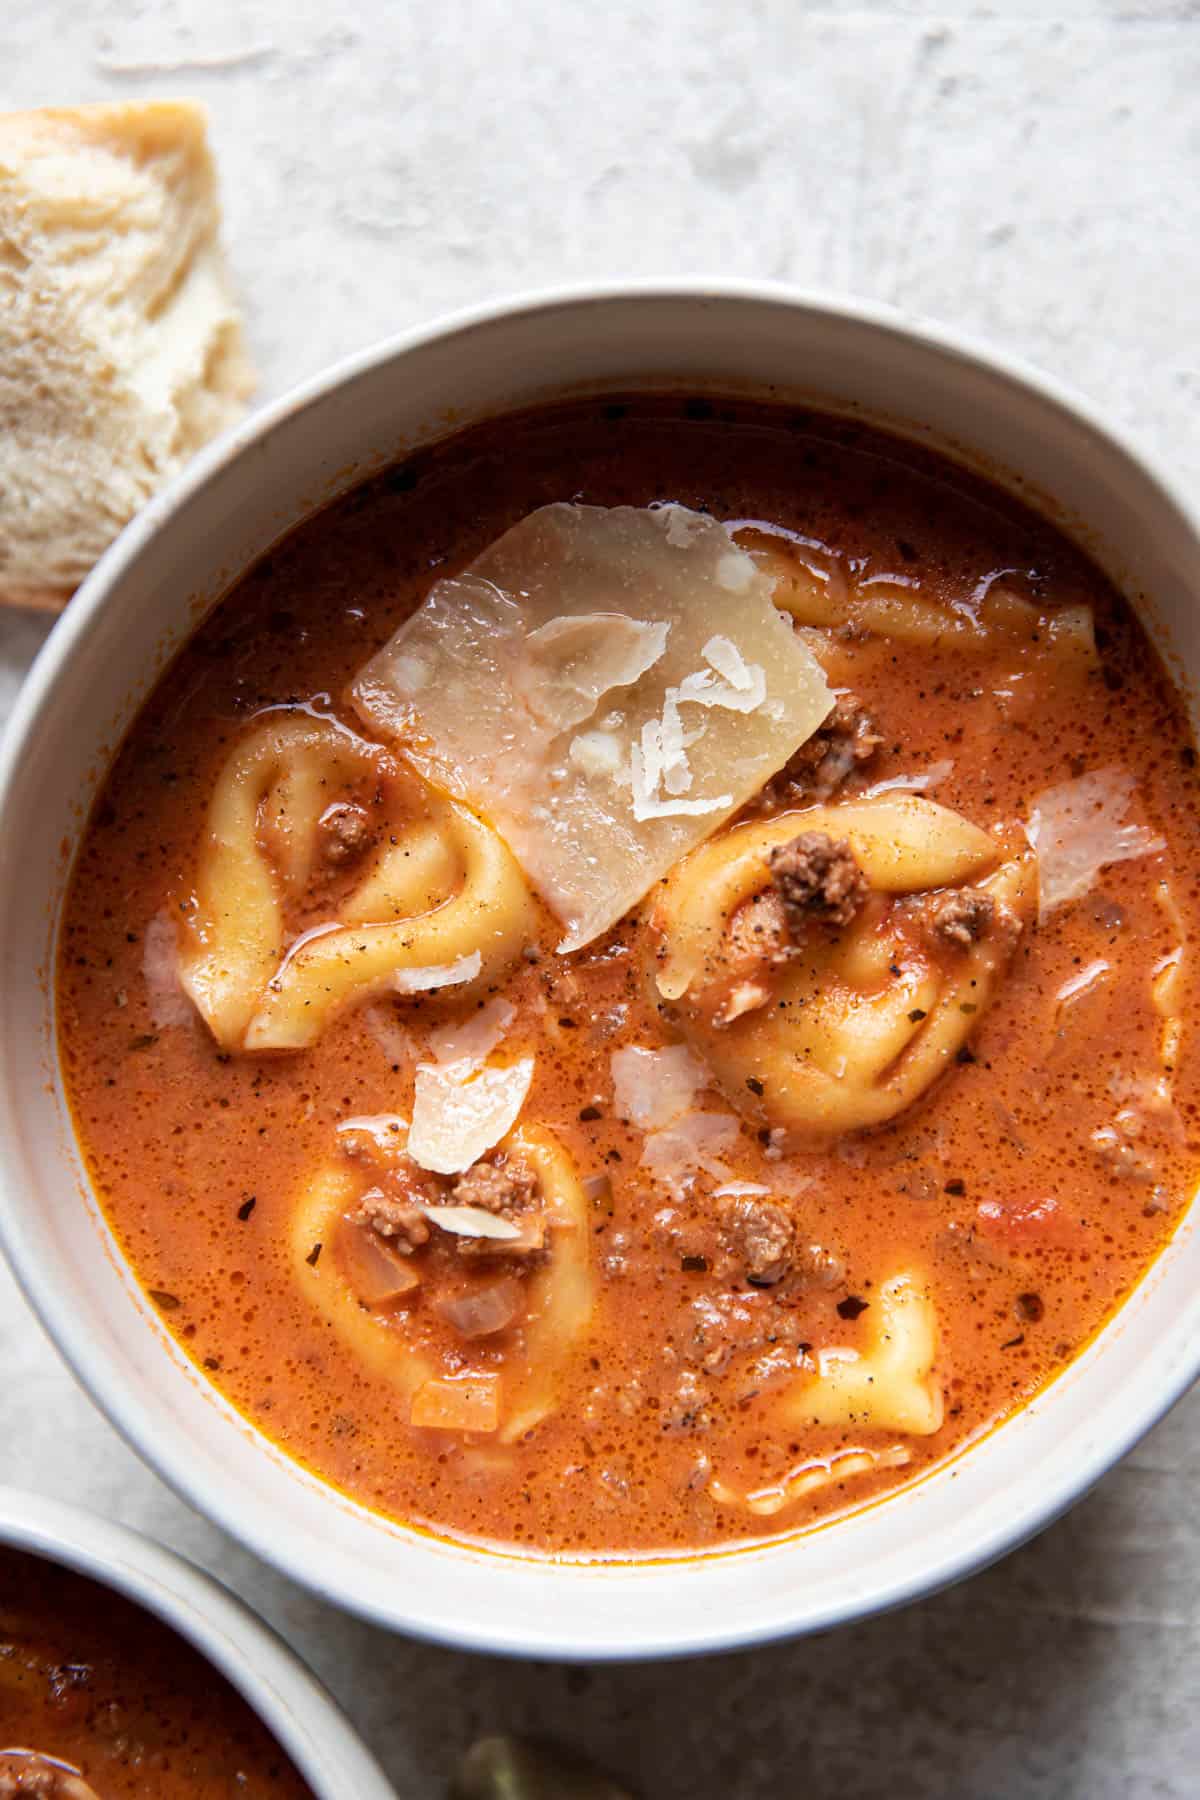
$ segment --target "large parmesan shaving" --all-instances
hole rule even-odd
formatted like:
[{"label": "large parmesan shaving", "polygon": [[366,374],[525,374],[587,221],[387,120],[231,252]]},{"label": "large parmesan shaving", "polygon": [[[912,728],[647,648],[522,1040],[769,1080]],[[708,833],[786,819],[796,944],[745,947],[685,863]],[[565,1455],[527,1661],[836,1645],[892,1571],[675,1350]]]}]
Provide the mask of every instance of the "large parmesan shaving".
[{"label": "large parmesan shaving", "polygon": [[527,1095],[534,1071],[534,1058],[524,1058],[506,1068],[478,1067],[470,1058],[446,1064],[419,1064],[416,1071],[412,1122],[407,1147],[409,1156],[424,1169],[441,1174],[462,1173],[498,1143],[514,1125]]},{"label": "large parmesan shaving", "polygon": [[581,948],[615,922],[676,862],[756,792],[827,717],[833,698],[815,658],[772,604],[772,585],[715,520],[678,506],[607,509],[555,503],[528,515],[457,577],[436,583],[423,605],[361,672],[352,689],[355,707],[379,734],[398,741],[423,774],[468,802],[502,833],[533,884],[564,924],[562,952]]},{"label": "large parmesan shaving", "polygon": [[1158,852],[1166,846],[1163,839],[1142,826],[1122,823],[1135,793],[1135,780],[1129,772],[1117,767],[1106,767],[1047,789],[1035,799],[1026,833],[1037,855],[1040,923],[1058,908],[1088,893],[1104,866]]}]

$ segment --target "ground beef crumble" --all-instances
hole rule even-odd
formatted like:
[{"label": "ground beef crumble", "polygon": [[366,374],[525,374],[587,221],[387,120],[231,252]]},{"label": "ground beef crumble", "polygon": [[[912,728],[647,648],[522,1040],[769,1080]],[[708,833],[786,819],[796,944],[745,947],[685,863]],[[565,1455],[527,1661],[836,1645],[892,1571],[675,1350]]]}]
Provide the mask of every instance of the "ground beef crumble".
[{"label": "ground beef crumble", "polygon": [[541,1188],[534,1170],[518,1156],[499,1152],[481,1160],[455,1179],[446,1203],[477,1207],[521,1227],[519,1238],[455,1237],[455,1249],[463,1258],[502,1258],[526,1261],[542,1258],[546,1241],[545,1220],[533,1206]]},{"label": "ground beef crumble", "polygon": [[992,924],[995,914],[995,901],[991,896],[977,889],[969,887],[946,894],[934,906],[929,927],[935,938],[945,943],[966,949],[983,937]]},{"label": "ground beef crumble", "polygon": [[369,1228],[399,1251],[408,1254],[426,1244],[430,1237],[430,1225],[416,1200],[387,1193],[377,1186],[363,1194],[357,1206],[347,1217],[350,1223]]},{"label": "ground beef crumble", "polygon": [[451,1205],[470,1205],[503,1217],[510,1217],[515,1211],[526,1209],[537,1191],[537,1179],[529,1166],[517,1158],[509,1156],[481,1160],[455,1179],[449,1199]]},{"label": "ground beef crumble", "polygon": [[745,1195],[728,1199],[722,1210],[723,1233],[730,1248],[744,1265],[745,1277],[752,1285],[771,1286],[782,1280],[791,1268],[795,1231],[791,1217],[782,1207],[770,1200]]},{"label": "ground beef crumble", "polygon": [[851,692],[838,693],[833,707],[820,727],[795,751],[785,766],[765,785],[759,803],[768,809],[809,801],[825,802],[857,770],[872,759],[883,740],[871,717]]},{"label": "ground beef crumble", "polygon": [[827,833],[802,831],[797,837],[773,849],[768,858],[773,886],[779,897],[790,933],[797,936],[814,920],[840,927],[851,923],[867,897],[869,888],[847,840],[833,840]]},{"label": "ground beef crumble", "polygon": [[375,841],[377,832],[365,808],[352,802],[339,802],[329,806],[319,820],[318,830],[321,854],[326,862],[336,867],[346,865],[360,858]]}]

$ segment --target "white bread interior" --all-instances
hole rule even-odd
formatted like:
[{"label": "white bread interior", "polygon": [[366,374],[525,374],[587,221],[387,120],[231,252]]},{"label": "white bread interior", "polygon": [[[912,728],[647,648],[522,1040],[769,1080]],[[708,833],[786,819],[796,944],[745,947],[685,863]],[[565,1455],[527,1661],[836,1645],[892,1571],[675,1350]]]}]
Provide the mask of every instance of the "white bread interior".
[{"label": "white bread interior", "polygon": [[219,206],[203,111],[190,103],[134,103],[0,115],[0,602],[61,607],[117,533],[156,490],[205,442],[240,416],[254,383],[219,244]]}]

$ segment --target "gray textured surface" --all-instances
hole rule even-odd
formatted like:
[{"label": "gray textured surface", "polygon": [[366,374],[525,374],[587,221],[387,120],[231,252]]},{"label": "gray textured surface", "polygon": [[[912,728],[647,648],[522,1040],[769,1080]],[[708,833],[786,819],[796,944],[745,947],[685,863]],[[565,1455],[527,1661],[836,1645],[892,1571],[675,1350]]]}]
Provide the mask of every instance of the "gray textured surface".
[{"label": "gray textured surface", "polygon": [[[397,0],[332,6],[313,0],[10,0],[0,7],[0,104],[190,92],[209,103],[225,182],[228,236],[268,396],[375,337],[449,307],[555,278],[709,272],[769,276],[875,296],[984,334],[1065,376],[1135,427],[1200,484],[1200,373],[1195,296],[1200,267],[1200,5],[1014,0],[988,7],[713,0],[453,0],[432,9]],[[1200,1467],[1200,1396],[1187,1401],[1067,1519],[986,1576],[904,1613],[810,1643],[699,1664],[582,1672],[515,1666],[408,1645],[350,1621],[269,1574],[176,1501],[125,1450],[77,1392],[0,1272],[0,1356],[6,1475],[108,1511],[173,1543],[232,1581],[302,1649],[357,1718],[407,1797],[436,1796],[455,1751],[479,1729],[535,1727],[594,1750],[652,1799],[913,1796],[1109,1799],[1200,1794],[1200,1550],[1194,1498]],[[43,633],[27,620],[0,620],[0,710],[5,708]]]}]

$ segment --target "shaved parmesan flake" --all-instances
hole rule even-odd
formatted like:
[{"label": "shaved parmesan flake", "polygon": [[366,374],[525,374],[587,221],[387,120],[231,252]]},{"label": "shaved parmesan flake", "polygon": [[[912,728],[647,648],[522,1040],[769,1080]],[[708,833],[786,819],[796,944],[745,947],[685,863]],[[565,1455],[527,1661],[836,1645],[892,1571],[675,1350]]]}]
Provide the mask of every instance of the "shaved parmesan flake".
[{"label": "shaved parmesan flake", "polygon": [[511,1240],[521,1236],[520,1228],[502,1217],[472,1205],[424,1205],[420,1209],[426,1217],[442,1229],[457,1235]]},{"label": "shaved parmesan flake", "polygon": [[477,950],[448,964],[398,970],[392,978],[392,985],[396,992],[402,994],[429,991],[470,981],[479,974],[482,966],[482,954]]},{"label": "shaved parmesan flake", "polygon": [[469,1058],[446,1064],[419,1064],[416,1069],[413,1114],[407,1149],[411,1158],[428,1171],[444,1174],[464,1173],[511,1130],[526,1099],[535,1064],[531,1056],[505,1068],[478,1067]]},{"label": "shaved parmesan flake", "polygon": [[713,1193],[713,1198],[728,1197],[760,1197],[768,1195],[771,1191],[767,1186],[759,1183],[743,1181],[730,1181],[715,1189]]},{"label": "shaved parmesan flake", "polygon": [[709,639],[702,648],[702,654],[711,669],[694,673],[685,678],[678,691],[679,701],[691,701],[707,707],[719,707],[738,712],[747,713],[758,709],[766,699],[765,673],[760,665],[747,665],[737,645],[727,637],[717,635]]},{"label": "shaved parmesan flake", "polygon": [[645,1166],[664,1183],[675,1198],[683,1198],[697,1173],[704,1172],[720,1180],[727,1180],[732,1172],[716,1153],[731,1146],[741,1133],[738,1122],[731,1115],[703,1112],[687,1113],[671,1124],[649,1134],[644,1142],[642,1160]]},{"label": "shaved parmesan flake", "polygon": [[532,512],[457,577],[436,583],[422,606],[360,673],[351,690],[354,705],[377,733],[399,744],[422,773],[472,806],[499,831],[565,929],[560,951],[578,950],[623,916],[674,863],[754,794],[826,718],[834,700],[815,658],[772,603],[772,583],[714,519],[679,506],[600,508],[555,503]]},{"label": "shaved parmesan flake", "polygon": [[901,774],[879,781],[858,793],[855,797],[861,799],[871,799],[887,793],[896,792],[922,793],[928,792],[949,777],[955,767],[952,759],[937,760],[919,773],[911,774]]},{"label": "shaved parmesan flake", "polygon": [[1090,890],[1104,867],[1165,849],[1165,841],[1142,826],[1122,823],[1135,793],[1135,780],[1127,770],[1108,766],[1046,790],[1035,799],[1026,833],[1037,855],[1039,894],[1039,923],[1061,906],[1081,897]]},{"label": "shaved parmesan flake", "polygon": [[656,1050],[639,1047],[622,1048],[612,1053],[611,1066],[616,1111],[620,1117],[646,1130],[668,1125],[692,1108],[697,1093],[710,1085],[712,1078],[704,1066],[684,1044]]},{"label": "shaved parmesan flake", "polygon": [[439,1063],[468,1062],[475,1066],[483,1063],[501,1040],[515,1016],[515,1008],[507,1001],[496,996],[465,1021],[437,1028],[429,1034],[429,1045],[434,1058]]},{"label": "shaved parmesan flake", "polygon": [[[692,1110],[698,1093],[712,1084],[710,1073],[685,1045],[676,1045],[659,1050],[631,1047],[613,1052],[611,1059],[615,1106],[618,1115],[646,1131],[641,1162],[662,1181],[676,1199],[683,1198],[696,1174],[702,1172],[726,1180],[732,1172],[715,1154],[735,1141],[741,1128],[731,1115]],[[725,1191],[742,1191],[738,1183]],[[745,1191],[766,1192],[751,1185]]]}]

